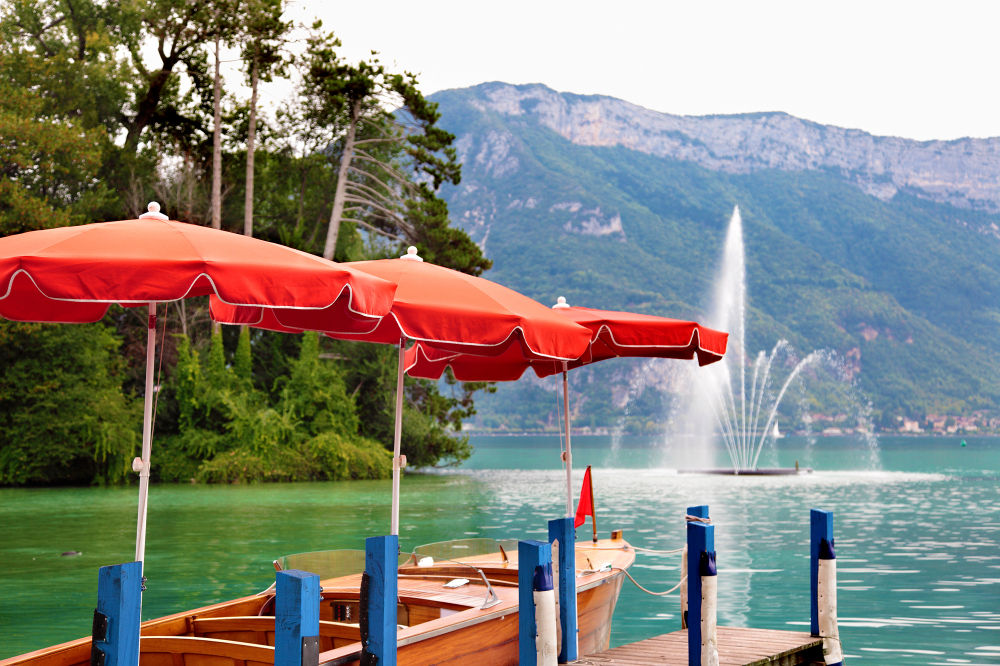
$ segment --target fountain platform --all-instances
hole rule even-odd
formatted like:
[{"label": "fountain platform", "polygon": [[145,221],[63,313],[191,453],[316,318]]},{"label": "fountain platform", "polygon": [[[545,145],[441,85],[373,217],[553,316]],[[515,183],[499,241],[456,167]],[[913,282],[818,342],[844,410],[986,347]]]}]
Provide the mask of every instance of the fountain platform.
[{"label": "fountain platform", "polygon": [[702,469],[678,470],[678,474],[703,474],[722,475],[745,476],[770,476],[791,475],[812,474],[813,468],[802,468],[798,467],[786,468],[779,467],[777,468],[758,468],[750,470],[737,470],[733,468],[716,468]]}]

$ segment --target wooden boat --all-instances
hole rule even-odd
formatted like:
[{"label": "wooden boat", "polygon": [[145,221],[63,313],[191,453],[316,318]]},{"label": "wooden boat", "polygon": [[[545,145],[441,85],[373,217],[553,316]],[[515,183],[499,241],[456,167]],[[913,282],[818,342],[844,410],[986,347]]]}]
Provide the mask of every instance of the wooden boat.
[{"label": "wooden boat", "polygon": [[[469,539],[425,545],[399,557],[398,663],[407,666],[466,664],[516,665],[518,661],[518,591],[517,542],[513,540]],[[140,666],[271,666],[274,662],[274,591],[270,589],[258,594],[144,622],[141,627]],[[359,591],[364,561],[364,551],[324,551],[283,557],[275,567],[301,569],[321,575],[322,596],[320,606],[320,665],[333,666],[360,661]],[[614,539],[576,544],[576,573],[580,656],[609,648],[611,621],[626,571],[634,562],[635,552],[617,531]],[[0,666],[90,666],[91,641],[88,637],[0,661]],[[456,588],[446,588],[444,583],[467,578],[469,582]]]}]

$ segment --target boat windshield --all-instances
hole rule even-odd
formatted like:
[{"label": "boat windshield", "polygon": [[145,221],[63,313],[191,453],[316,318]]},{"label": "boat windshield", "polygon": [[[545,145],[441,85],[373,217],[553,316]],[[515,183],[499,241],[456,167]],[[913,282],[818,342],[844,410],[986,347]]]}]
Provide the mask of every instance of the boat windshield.
[{"label": "boat windshield", "polygon": [[516,553],[518,540],[514,539],[470,538],[432,543],[416,547],[413,551],[418,557],[431,557],[437,560],[454,560],[459,558],[499,553],[501,547],[508,553]]},{"label": "boat windshield", "polygon": [[[295,569],[317,574],[323,579],[337,578],[365,572],[365,550],[328,550],[293,554],[280,557],[276,561],[282,570]],[[400,554],[398,562],[400,565],[408,561],[411,557],[409,553]]]},{"label": "boat windshield", "polygon": [[[307,552],[282,556],[275,561],[282,570],[296,569],[317,574],[323,579],[337,578],[361,573],[365,571],[365,551],[344,549]],[[426,544],[413,549],[412,553],[400,553],[398,561],[399,566],[430,556],[435,560],[455,560],[461,558],[499,553],[501,547],[509,554],[517,554],[518,540],[512,539],[470,538]]]}]

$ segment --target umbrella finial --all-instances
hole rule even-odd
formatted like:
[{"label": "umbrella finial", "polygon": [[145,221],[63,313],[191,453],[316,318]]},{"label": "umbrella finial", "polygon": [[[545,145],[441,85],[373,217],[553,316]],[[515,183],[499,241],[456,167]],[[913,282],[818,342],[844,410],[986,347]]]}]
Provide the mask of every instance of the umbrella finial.
[{"label": "umbrella finial", "polygon": [[154,201],[148,204],[148,212],[144,213],[139,216],[140,219],[150,219],[169,220],[168,216],[159,212],[160,210],[160,205]]},{"label": "umbrella finial", "polygon": [[551,307],[554,309],[561,309],[568,308],[571,306],[567,302],[565,297],[559,296],[556,304]]},{"label": "umbrella finial", "polygon": [[422,262],[424,261],[423,258],[419,257],[417,253],[418,251],[415,246],[409,246],[407,249],[407,254],[400,257],[400,259],[407,260]]}]

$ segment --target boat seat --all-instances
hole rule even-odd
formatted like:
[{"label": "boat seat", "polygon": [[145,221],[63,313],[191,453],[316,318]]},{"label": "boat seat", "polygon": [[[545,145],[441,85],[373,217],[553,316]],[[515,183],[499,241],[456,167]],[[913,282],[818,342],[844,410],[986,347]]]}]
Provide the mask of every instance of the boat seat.
[{"label": "boat seat", "polygon": [[[244,616],[240,617],[198,618],[191,623],[191,631],[198,637],[270,646],[274,646],[274,616]],[[360,626],[356,624],[327,621],[320,621],[320,650],[332,649],[360,641]]]},{"label": "boat seat", "polygon": [[207,638],[179,636],[143,636],[140,640],[140,666],[274,666],[274,647],[234,641]]}]

